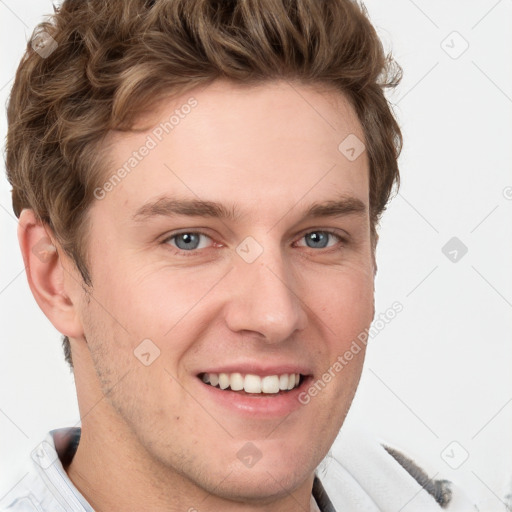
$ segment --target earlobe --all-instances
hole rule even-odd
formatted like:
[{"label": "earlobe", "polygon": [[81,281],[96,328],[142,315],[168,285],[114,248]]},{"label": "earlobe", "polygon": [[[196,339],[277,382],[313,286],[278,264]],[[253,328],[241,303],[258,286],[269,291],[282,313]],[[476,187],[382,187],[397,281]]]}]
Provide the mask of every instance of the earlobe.
[{"label": "earlobe", "polygon": [[24,209],[20,215],[18,229],[18,238],[22,254],[29,286],[36,301],[41,309],[58,331],[67,336],[75,338],[83,335],[82,327],[73,298],[80,288],[79,286],[71,290],[66,288],[66,283],[70,281],[64,274],[69,271],[64,267],[62,259],[63,254],[61,249],[49,227],[39,221],[32,210]]}]

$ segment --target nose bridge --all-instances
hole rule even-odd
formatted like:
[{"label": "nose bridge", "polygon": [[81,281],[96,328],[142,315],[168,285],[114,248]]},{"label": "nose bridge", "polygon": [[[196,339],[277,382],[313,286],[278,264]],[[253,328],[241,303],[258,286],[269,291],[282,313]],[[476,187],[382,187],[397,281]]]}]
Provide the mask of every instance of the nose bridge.
[{"label": "nose bridge", "polygon": [[[263,247],[259,244],[259,248],[255,246],[254,241],[248,240],[248,245],[240,244],[234,262],[235,269],[231,278],[235,281],[235,292],[230,296],[228,309],[227,320],[229,327],[234,331],[250,331],[257,332],[264,337],[267,342],[278,342],[289,338],[295,330],[301,330],[305,327],[306,316],[301,302],[296,295],[296,285],[292,272],[279,247],[270,246],[270,242]],[[251,257],[246,256],[252,252]]]}]

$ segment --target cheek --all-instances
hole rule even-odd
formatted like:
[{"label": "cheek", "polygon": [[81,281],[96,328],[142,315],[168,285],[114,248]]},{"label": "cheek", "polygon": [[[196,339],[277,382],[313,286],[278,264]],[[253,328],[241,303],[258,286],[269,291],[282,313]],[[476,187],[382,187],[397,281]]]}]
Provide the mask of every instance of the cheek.
[{"label": "cheek", "polygon": [[326,344],[327,355],[324,365],[324,373],[320,378],[331,389],[324,397],[331,410],[338,409],[338,417],[343,418],[351,402],[359,381],[365,357],[366,344],[361,341],[361,333],[365,334],[372,322],[374,313],[373,280],[362,268],[357,271],[351,269],[336,279],[332,278],[323,302],[324,339],[328,340]]},{"label": "cheek", "polygon": [[[123,287],[122,293],[129,297],[128,314],[124,313],[126,320],[140,336],[164,338],[174,337],[179,332],[190,329],[191,326],[196,325],[196,321],[192,321],[203,309],[205,303],[212,300],[215,295],[214,287],[219,278],[215,272],[194,272],[189,269],[172,270],[160,269],[150,270],[141,275],[135,275],[128,286]],[[208,295],[208,301],[200,302]]]},{"label": "cheek", "polygon": [[128,258],[116,264],[107,260],[103,261],[101,265],[97,265],[94,284],[94,297],[104,310],[97,313],[112,316],[122,328],[137,338],[151,338],[151,336],[160,336],[170,329],[194,297],[193,287],[187,285],[186,281],[177,275],[171,277],[161,270],[155,271],[149,268],[140,269]]},{"label": "cheek", "polygon": [[308,306],[320,316],[326,331],[328,339],[336,339],[338,343],[344,343],[350,341],[371,324],[373,317],[374,298],[373,279],[371,275],[360,270],[349,269],[345,271],[336,272],[328,271],[320,283],[317,279],[315,286],[309,286],[305,295],[308,299]]},{"label": "cheek", "polygon": [[164,365],[174,375],[178,375],[183,357],[211,324],[216,304],[214,298],[215,290],[211,290],[220,278],[211,272],[193,273],[187,270],[149,269],[118,272],[107,280],[105,276],[101,286],[96,291],[97,302],[91,309],[92,321],[97,325],[102,325],[101,331],[93,329],[110,348],[105,349],[115,353],[120,357],[116,361],[138,366],[132,355],[138,351],[149,352],[158,356],[157,362]]}]

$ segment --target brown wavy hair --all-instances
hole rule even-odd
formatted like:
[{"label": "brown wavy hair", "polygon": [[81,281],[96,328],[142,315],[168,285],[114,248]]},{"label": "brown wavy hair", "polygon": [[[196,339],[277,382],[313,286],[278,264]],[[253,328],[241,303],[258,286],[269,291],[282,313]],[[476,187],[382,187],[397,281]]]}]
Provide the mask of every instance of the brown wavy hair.
[{"label": "brown wavy hair", "polygon": [[[6,165],[16,217],[25,208],[31,208],[39,220],[48,226],[63,249],[73,260],[87,285],[92,286],[87,264],[87,210],[94,199],[93,192],[106,172],[105,159],[101,158],[102,141],[111,130],[131,130],[141,113],[153,107],[166,96],[178,94],[220,78],[251,85],[278,79],[298,81],[305,84],[324,84],[341,91],[354,107],[363,129],[370,166],[370,214],[373,250],[377,242],[376,226],[395,186],[399,187],[398,157],[402,147],[402,134],[385,95],[385,89],[394,87],[401,81],[402,71],[390,54],[386,54],[363,4],[347,0],[65,0],[55,13],[36,27],[17,71],[8,106],[8,129],[6,151]],[[66,360],[73,368],[69,340],[64,336],[63,343]]]}]

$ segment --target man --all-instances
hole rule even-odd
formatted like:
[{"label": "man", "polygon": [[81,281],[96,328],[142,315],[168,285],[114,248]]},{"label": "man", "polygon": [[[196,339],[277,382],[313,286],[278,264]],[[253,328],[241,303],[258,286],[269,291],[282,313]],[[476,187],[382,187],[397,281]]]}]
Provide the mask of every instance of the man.
[{"label": "man", "polygon": [[247,1],[181,0],[66,0],[50,21],[40,25],[18,70],[8,109],[7,167],[29,286],[41,309],[64,337],[65,355],[74,372],[82,427],[53,430],[34,452],[28,477],[6,503],[7,510],[152,511],[438,510],[453,503],[449,482],[432,480],[406,457],[352,432],[343,440],[341,453],[330,462],[325,458],[343,423],[358,385],[366,344],[360,341],[350,360],[342,358],[374,319],[376,226],[399,176],[397,164],[402,135],[382,91],[399,83],[400,71],[385,54],[363,8],[350,0]]}]

